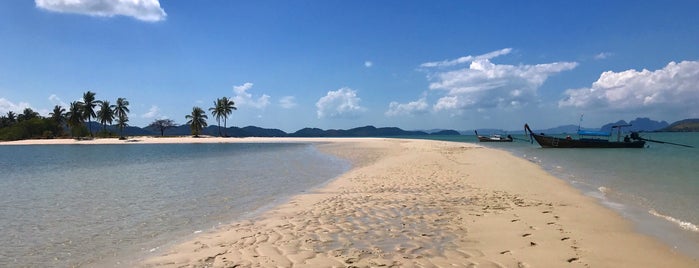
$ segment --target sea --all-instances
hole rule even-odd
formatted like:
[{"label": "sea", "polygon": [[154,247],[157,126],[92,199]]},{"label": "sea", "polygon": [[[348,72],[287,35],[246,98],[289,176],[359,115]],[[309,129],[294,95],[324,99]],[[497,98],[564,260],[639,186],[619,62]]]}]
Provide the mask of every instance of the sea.
[{"label": "sea", "polygon": [[311,144],[285,143],[149,144],[133,144],[122,145],[38,145],[0,146],[0,247],[0,267],[128,267],[141,258],[158,253],[169,245],[185,241],[198,233],[213,229],[227,223],[253,216],[293,196],[323,185],[350,168],[349,162],[321,153]]},{"label": "sea", "polygon": [[452,141],[477,143],[482,146],[504,150],[515,156],[526,159],[538,165],[551,174],[565,181],[586,195],[596,198],[599,202],[633,222],[638,231],[654,237],[669,245],[677,251],[699,260],[699,133],[641,133],[641,137],[657,141],[693,146],[691,148],[664,143],[648,142],[643,149],[579,149],[541,148],[534,140],[532,144],[527,136],[514,134],[515,142],[498,143],[478,142],[474,135],[454,136],[426,136],[421,138]]}]

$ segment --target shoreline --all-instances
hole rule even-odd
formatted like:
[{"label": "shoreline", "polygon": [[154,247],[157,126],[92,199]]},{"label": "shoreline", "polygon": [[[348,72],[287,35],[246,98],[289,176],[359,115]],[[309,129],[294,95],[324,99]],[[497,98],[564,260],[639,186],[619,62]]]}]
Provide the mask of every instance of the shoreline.
[{"label": "shoreline", "polygon": [[158,143],[315,142],[319,150],[354,162],[352,169],[318,189],[290,198],[289,202],[273,208],[252,219],[238,221],[175,246],[137,264],[142,267],[215,266],[348,266],[465,266],[469,264],[515,267],[571,265],[577,267],[591,266],[696,267],[699,261],[675,251],[656,239],[636,231],[630,221],[558,178],[554,177],[535,164],[504,151],[486,148],[473,144],[423,140],[364,138],[139,138],[139,142],[127,142],[116,139],[76,140],[36,140],[0,143],[1,145],[38,144],[103,144]]}]

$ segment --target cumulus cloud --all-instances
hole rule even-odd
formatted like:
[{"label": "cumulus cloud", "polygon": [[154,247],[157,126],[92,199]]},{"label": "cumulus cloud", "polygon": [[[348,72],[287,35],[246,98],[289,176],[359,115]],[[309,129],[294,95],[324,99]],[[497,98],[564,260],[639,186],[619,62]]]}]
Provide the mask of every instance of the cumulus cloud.
[{"label": "cumulus cloud", "polygon": [[357,92],[350,88],[344,87],[334,91],[329,91],[326,95],[318,100],[316,104],[318,118],[351,118],[357,116],[366,110],[365,108],[359,105],[361,99],[357,96]]},{"label": "cumulus cloud", "polygon": [[457,59],[451,60],[447,60],[436,62],[429,62],[421,64],[420,66],[428,68],[431,67],[446,67],[453,66],[461,64],[481,60],[488,60],[496,57],[501,55],[505,55],[511,53],[512,49],[510,48],[507,48],[487,53],[482,55],[476,56],[467,56],[461,57]]},{"label": "cumulus cloud", "polygon": [[69,106],[70,105],[66,103],[60,98],[56,95],[55,94],[51,94],[48,99],[49,99],[49,101],[55,105],[59,105],[65,108]]},{"label": "cumulus cloud", "polygon": [[364,66],[368,68],[373,66],[373,62],[369,61],[365,61],[364,64]]},{"label": "cumulus cloud", "polygon": [[662,69],[651,71],[644,69],[642,71],[630,70],[619,72],[608,71],[601,74],[598,80],[593,83],[590,88],[569,89],[564,92],[565,98],[559,101],[559,107],[567,107],[604,109],[622,111],[656,110],[667,113],[695,115],[699,114],[699,61],[684,61],[679,63],[671,62]]},{"label": "cumulus cloud", "polygon": [[158,117],[160,113],[160,110],[158,106],[154,105],[152,105],[149,110],[149,111],[141,115],[142,118],[145,118],[150,119]]},{"label": "cumulus cloud", "polygon": [[233,100],[237,106],[247,106],[256,108],[260,109],[264,108],[269,105],[270,101],[270,96],[265,94],[256,99],[253,98],[252,94],[247,92],[249,90],[253,87],[253,83],[246,82],[242,85],[238,86],[233,86],[233,91],[235,95],[233,98]]},{"label": "cumulus cloud", "polygon": [[119,15],[132,17],[142,21],[155,22],[165,20],[167,15],[160,5],[159,0],[35,0],[36,7],[42,9],[54,12],[80,14],[102,17],[111,17]]},{"label": "cumulus cloud", "polygon": [[601,52],[603,53],[596,54],[594,57],[594,59],[599,60],[607,59],[608,58],[614,55],[612,54],[614,53],[606,52]]},{"label": "cumulus cloud", "polygon": [[18,103],[14,103],[11,101],[4,98],[0,98],[0,115],[5,115],[8,113],[7,112],[11,111],[16,114],[21,113],[26,108],[31,108],[29,104],[30,103],[22,102]]},{"label": "cumulus cloud", "polygon": [[290,109],[295,107],[297,104],[295,101],[295,97],[293,96],[284,96],[279,100],[279,104],[282,108],[286,109]]},{"label": "cumulus cloud", "polygon": [[391,102],[389,105],[389,109],[385,113],[386,116],[393,116],[408,115],[423,114],[429,111],[429,105],[427,102],[425,97],[423,97],[418,100],[406,103]]},{"label": "cumulus cloud", "polygon": [[[429,86],[430,90],[441,91],[446,94],[437,101],[434,107],[435,110],[451,110],[458,113],[466,109],[509,108],[516,108],[537,101],[537,92],[539,87],[552,75],[575,68],[579,64],[575,62],[559,62],[531,65],[513,65],[495,64],[491,62],[492,58],[508,54],[513,50],[509,48],[508,48],[476,56],[467,56],[452,60],[425,63],[421,65],[428,73],[428,78],[431,82]],[[470,64],[465,68],[458,68],[463,64]]]}]

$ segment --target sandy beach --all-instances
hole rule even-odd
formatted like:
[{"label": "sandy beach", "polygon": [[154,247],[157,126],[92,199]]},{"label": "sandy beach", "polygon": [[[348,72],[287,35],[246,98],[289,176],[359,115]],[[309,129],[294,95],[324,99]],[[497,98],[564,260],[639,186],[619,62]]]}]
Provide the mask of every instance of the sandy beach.
[{"label": "sandy beach", "polygon": [[76,140],[52,140],[5,142],[0,144],[81,144],[236,142],[316,142],[320,150],[350,160],[354,165],[351,170],[322,187],[294,197],[288,202],[254,217],[199,234],[193,239],[158,252],[153,256],[139,262],[140,267],[424,267],[699,267],[699,261],[678,253],[668,246],[636,231],[631,223],[592,198],[582,194],[565,182],[550,175],[535,164],[500,151],[472,144],[435,141],[370,138],[305,138],[155,138],[139,137],[127,142],[114,139]]}]

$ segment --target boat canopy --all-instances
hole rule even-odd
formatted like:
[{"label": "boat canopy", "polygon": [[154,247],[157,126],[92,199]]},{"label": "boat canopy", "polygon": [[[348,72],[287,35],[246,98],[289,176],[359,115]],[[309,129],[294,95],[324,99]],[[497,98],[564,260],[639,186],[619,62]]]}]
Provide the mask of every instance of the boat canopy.
[{"label": "boat canopy", "polygon": [[611,134],[612,133],[602,131],[598,131],[582,130],[578,130],[578,135],[587,136],[610,136]]}]

